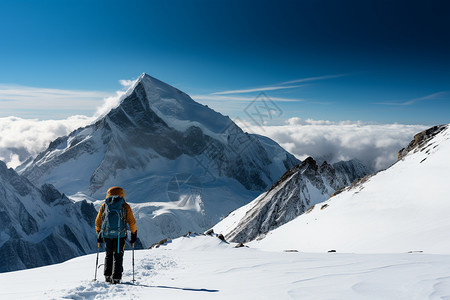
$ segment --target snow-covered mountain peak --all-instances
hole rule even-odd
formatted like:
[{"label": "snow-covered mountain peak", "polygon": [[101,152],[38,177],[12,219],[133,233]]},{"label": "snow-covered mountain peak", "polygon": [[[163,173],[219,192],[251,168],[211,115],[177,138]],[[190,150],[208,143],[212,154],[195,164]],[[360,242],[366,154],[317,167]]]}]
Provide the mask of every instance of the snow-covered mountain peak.
[{"label": "snow-covered mountain peak", "polygon": [[277,182],[272,185],[268,192],[269,192],[283,185],[291,177],[295,174],[298,173],[302,174],[306,172],[313,172],[311,173],[317,172],[319,168],[315,160],[311,157],[307,157],[306,159],[299,164],[290,169],[285,172]]},{"label": "snow-covered mountain peak", "polygon": [[144,72],[139,77],[136,81],[132,88],[136,86],[136,85],[140,83],[144,84],[147,88],[152,88],[164,90],[169,91],[173,90],[179,93],[184,93],[182,92],[176,88]]},{"label": "snow-covered mountain peak", "polygon": [[[196,102],[186,94],[178,89],[147,74],[143,73],[127,91],[121,100],[119,105],[116,109],[123,109],[133,107],[141,109],[145,112],[152,111],[166,124],[170,127],[179,131],[184,131],[192,126],[196,126],[200,128],[206,133],[212,135],[223,133],[226,129],[232,125],[232,121],[228,118],[204,105]],[[128,116],[133,116],[129,112]]]},{"label": "snow-covered mountain peak", "polygon": [[317,162],[311,157],[307,157],[302,163],[302,167],[306,169],[310,168],[315,171],[317,171],[319,167],[318,168]]},{"label": "snow-covered mountain peak", "polygon": [[[202,231],[207,229],[230,211],[246,203],[268,187],[288,169],[300,162],[271,139],[245,133],[229,118],[193,100],[185,93],[144,73],[136,81],[122,98],[119,105],[93,124],[75,131],[52,142],[47,150],[38,155],[34,161],[21,168],[20,172],[36,185],[50,183],[66,195],[85,194],[95,199],[103,199],[109,186],[121,186],[127,191],[127,199],[138,211],[138,227],[144,224],[147,230],[140,232],[145,244],[150,244],[165,237],[173,238],[190,230]],[[184,183],[183,178],[190,178],[197,183],[195,187]]]}]

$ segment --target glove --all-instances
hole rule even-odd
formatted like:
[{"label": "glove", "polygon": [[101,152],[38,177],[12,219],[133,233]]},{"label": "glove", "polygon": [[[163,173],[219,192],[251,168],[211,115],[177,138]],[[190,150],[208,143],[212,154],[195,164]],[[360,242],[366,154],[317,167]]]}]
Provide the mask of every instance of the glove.
[{"label": "glove", "polygon": [[130,243],[133,244],[136,242],[137,238],[137,231],[133,233],[131,233],[131,236]]},{"label": "glove", "polygon": [[101,233],[99,233],[97,237],[97,242],[101,244],[102,243],[104,242],[103,238]]}]

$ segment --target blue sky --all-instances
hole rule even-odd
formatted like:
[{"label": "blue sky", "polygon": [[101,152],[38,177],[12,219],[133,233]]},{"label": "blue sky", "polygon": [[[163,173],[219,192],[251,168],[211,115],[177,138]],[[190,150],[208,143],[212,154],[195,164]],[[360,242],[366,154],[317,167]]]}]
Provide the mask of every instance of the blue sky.
[{"label": "blue sky", "polygon": [[262,91],[277,104],[283,113],[275,123],[293,117],[318,120],[416,124],[432,125],[450,122],[450,4],[446,1],[71,1],[16,1],[0,1],[0,118],[12,115],[24,118],[57,119],[77,114],[92,115],[105,97],[122,88],[118,80],[135,79],[144,72],[175,86],[226,115],[245,118],[244,108]]}]

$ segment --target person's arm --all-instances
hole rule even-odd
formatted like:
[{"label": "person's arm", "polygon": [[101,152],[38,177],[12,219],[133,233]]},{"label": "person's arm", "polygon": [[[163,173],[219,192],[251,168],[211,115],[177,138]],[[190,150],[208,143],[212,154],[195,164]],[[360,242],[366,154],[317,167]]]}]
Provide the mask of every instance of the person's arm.
[{"label": "person's arm", "polygon": [[106,204],[102,204],[102,206],[101,206],[95,221],[96,232],[97,234],[101,231],[102,221],[102,217],[104,210],[104,205]]},{"label": "person's arm", "polygon": [[126,206],[126,214],[127,222],[129,225],[131,233],[131,237],[130,242],[134,248],[134,243],[136,242],[137,238],[137,228],[135,219],[132,211],[130,206],[127,203]]},{"label": "person's arm", "polygon": [[137,230],[136,222],[132,211],[130,206],[129,206],[127,202],[125,206],[126,208],[126,216],[127,220],[126,220],[130,228],[130,230],[132,234],[136,234]]}]

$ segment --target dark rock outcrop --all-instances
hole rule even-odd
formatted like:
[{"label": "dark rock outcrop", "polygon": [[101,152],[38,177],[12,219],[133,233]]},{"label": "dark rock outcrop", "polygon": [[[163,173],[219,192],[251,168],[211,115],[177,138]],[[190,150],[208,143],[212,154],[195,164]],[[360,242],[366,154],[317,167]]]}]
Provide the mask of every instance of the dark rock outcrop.
[{"label": "dark rock outcrop", "polygon": [[437,126],[434,126],[430,128],[415,135],[414,138],[409,144],[406,148],[402,148],[398,153],[398,160],[400,160],[404,158],[407,154],[413,151],[417,151],[422,149],[428,142],[430,140],[435,136],[445,129],[446,129],[448,125],[441,125]]}]

